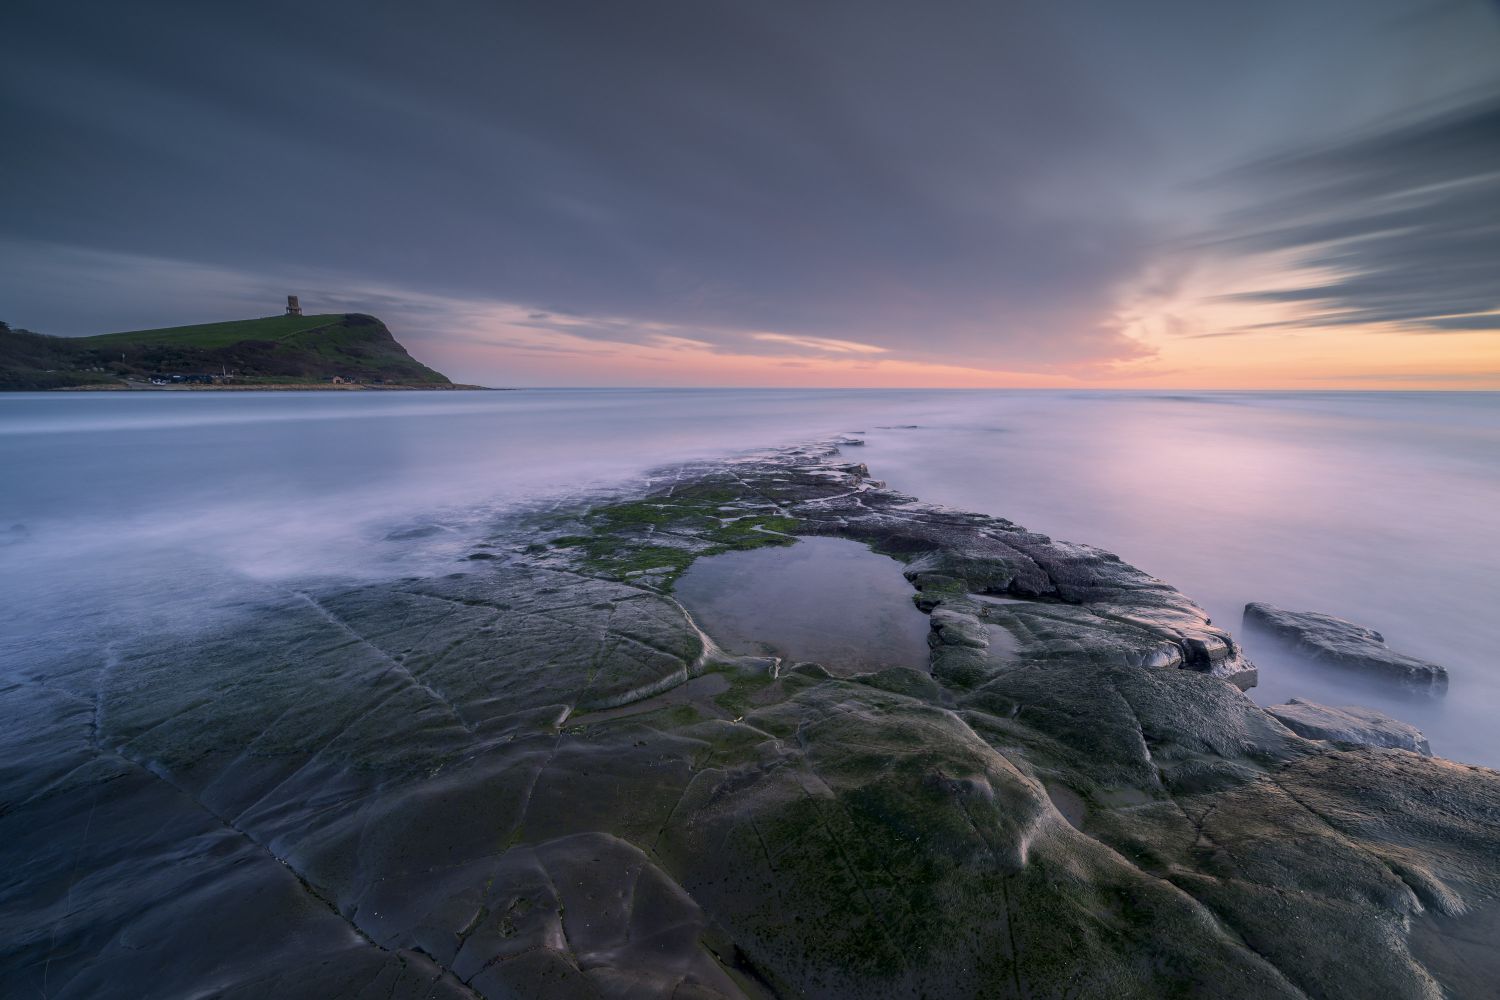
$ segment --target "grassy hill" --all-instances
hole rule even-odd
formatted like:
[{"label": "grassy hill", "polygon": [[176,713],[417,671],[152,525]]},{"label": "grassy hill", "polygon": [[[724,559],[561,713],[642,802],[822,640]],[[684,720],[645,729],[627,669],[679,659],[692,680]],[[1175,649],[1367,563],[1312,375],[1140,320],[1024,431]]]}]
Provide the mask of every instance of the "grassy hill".
[{"label": "grassy hill", "polygon": [[434,387],[452,385],[448,378],[413,359],[379,319],[363,314],[331,314],[308,316],[284,316],[74,338],[54,337],[0,326],[0,389],[43,389],[90,385],[119,385],[128,380],[231,374],[231,384],[287,384],[324,382],[335,376],[360,382]]}]

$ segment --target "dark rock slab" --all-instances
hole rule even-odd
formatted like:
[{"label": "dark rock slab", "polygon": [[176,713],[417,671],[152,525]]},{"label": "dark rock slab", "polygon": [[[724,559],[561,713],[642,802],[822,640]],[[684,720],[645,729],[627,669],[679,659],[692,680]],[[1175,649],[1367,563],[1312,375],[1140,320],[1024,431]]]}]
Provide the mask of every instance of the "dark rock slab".
[{"label": "dark rock slab", "polygon": [[1322,613],[1289,611],[1264,602],[1252,602],[1244,608],[1244,623],[1247,630],[1257,630],[1280,641],[1297,653],[1313,661],[1359,672],[1364,675],[1434,694],[1446,693],[1449,675],[1443,666],[1390,650],[1380,633],[1372,629]]},{"label": "dark rock slab", "polygon": [[1420,730],[1375,709],[1359,706],[1334,707],[1294,698],[1288,703],[1267,707],[1267,711],[1294,732],[1305,738],[1408,750],[1431,757],[1430,746]]},{"label": "dark rock slab", "polygon": [[[514,998],[1022,997],[1475,998],[1492,995],[1500,863],[1500,774],[1408,752],[1300,738],[1236,687],[1253,670],[1231,638],[1172,587],[1096,549],[1054,541],[1000,519],[935,508],[885,489],[822,447],[663,471],[636,493],[561,505],[498,525],[481,560],[448,575],[341,586],[312,580],[175,631],[101,637],[95,656],[31,654],[0,681],[0,995],[61,997]],[[802,534],[856,539],[901,559],[930,623],[930,672],[894,668],[837,676],[821,666],[730,657],[700,631],[670,590],[683,568],[701,554],[792,543]]]}]

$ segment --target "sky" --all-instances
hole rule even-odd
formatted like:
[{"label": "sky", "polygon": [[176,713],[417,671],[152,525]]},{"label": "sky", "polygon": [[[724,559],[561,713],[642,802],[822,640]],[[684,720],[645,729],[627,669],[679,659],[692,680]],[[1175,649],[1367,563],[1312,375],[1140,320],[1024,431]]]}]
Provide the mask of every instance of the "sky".
[{"label": "sky", "polygon": [[1267,0],[1253,5],[1177,0],[982,0],[548,0],[544,2],[336,0],[239,4],[6,0],[0,21],[0,320],[45,333],[78,335],[275,314],[290,292],[310,311],[379,314],[415,356],[460,381],[494,385],[1062,386],[1224,388],[1500,388],[1500,4],[1493,0]]}]

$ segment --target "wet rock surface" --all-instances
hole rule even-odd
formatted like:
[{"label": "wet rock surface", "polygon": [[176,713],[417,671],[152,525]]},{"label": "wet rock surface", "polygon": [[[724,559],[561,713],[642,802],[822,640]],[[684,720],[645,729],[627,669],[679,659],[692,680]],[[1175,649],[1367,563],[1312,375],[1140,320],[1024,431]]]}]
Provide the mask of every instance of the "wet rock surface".
[{"label": "wet rock surface", "polygon": [[1437,695],[1446,693],[1449,675],[1443,666],[1390,650],[1380,632],[1345,620],[1317,612],[1290,611],[1264,602],[1252,602],[1244,608],[1244,623],[1247,630],[1254,630],[1278,641],[1295,653],[1310,660],[1402,686],[1413,691]]},{"label": "wet rock surface", "polygon": [[[1056,542],[1005,521],[931,507],[878,486],[827,448],[664,472],[634,495],[528,513],[496,527],[484,561],[459,560],[447,577],[293,588],[185,634],[113,637],[94,658],[33,656],[4,675],[0,995],[58,997],[1162,997],[1484,997],[1500,879],[1500,774],[1408,752],[1306,740],[1242,695],[1254,672],[1231,637],[1174,589],[1098,549]],[[670,585],[697,556],[795,542],[806,535],[854,539],[899,559],[930,622],[931,673],[900,667],[850,675],[721,652],[675,601]]]},{"label": "wet rock surface", "polygon": [[1376,709],[1360,706],[1333,707],[1294,698],[1288,703],[1268,707],[1267,711],[1294,732],[1306,738],[1408,750],[1430,756],[1431,750],[1427,740],[1418,728],[1400,721]]}]

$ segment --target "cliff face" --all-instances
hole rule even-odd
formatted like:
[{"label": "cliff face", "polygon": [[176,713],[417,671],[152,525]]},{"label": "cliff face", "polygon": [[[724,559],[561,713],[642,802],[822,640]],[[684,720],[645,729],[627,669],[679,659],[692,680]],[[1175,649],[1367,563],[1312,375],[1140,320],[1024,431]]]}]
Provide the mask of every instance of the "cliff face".
[{"label": "cliff face", "polygon": [[332,314],[311,316],[287,316],[77,338],[56,337],[0,327],[0,389],[40,389],[119,384],[125,379],[146,380],[157,377],[229,374],[239,383],[318,382],[333,378],[411,385],[449,385],[450,379],[413,359],[379,319],[365,314]]}]

